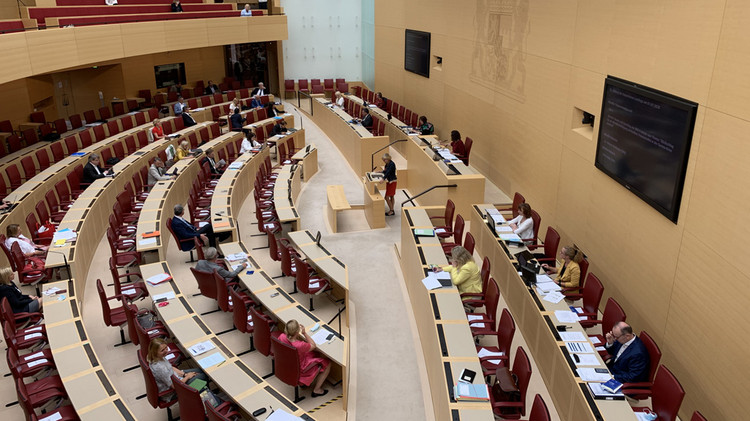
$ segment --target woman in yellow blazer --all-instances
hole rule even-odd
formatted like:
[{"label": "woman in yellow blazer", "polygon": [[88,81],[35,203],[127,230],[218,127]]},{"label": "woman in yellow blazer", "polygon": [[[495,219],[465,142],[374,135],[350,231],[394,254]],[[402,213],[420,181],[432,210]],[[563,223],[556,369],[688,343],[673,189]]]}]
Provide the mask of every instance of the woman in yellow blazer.
[{"label": "woman in yellow blazer", "polygon": [[174,160],[175,162],[186,157],[191,156],[192,158],[192,154],[190,153],[188,141],[184,140],[180,143],[180,144],[176,151],[176,156]]},{"label": "woman in yellow blazer", "polygon": [[554,280],[556,283],[563,287],[574,288],[578,287],[580,283],[580,267],[578,263],[583,259],[582,253],[578,249],[571,246],[567,246],[562,248],[560,252],[563,264],[560,268],[547,266],[549,265],[543,263],[542,267],[548,275],[558,274],[557,275]]},{"label": "woman in yellow blazer", "polygon": [[435,268],[435,272],[445,271],[450,273],[452,283],[457,286],[459,293],[482,293],[482,283],[479,270],[471,255],[463,246],[457,246],[452,248],[450,261],[451,265],[440,268]]}]

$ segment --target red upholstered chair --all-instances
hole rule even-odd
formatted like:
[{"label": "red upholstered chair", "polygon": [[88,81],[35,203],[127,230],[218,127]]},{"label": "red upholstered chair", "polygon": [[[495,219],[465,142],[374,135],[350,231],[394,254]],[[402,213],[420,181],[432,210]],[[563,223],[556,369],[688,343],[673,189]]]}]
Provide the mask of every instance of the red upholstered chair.
[{"label": "red upholstered chair", "polygon": [[[202,398],[201,397],[201,391],[195,389],[184,382],[172,373],[172,382],[174,390],[176,393],[179,405],[180,421],[204,421],[206,416]],[[231,407],[231,402],[223,402],[214,409],[220,414],[227,413]]]},{"label": "red upholstered chair", "polygon": [[34,213],[30,212],[25,218],[25,222],[29,233],[34,243],[48,246],[51,242],[52,237],[39,237],[38,232],[40,225]]},{"label": "red upholstered chair", "polygon": [[20,173],[16,164],[11,164],[6,167],[5,173],[10,183],[11,190],[14,190],[21,186],[22,182]]},{"label": "red upholstered chair", "polygon": [[292,80],[286,79],[284,83],[284,93],[286,98],[286,94],[290,92],[294,93],[296,99],[296,97],[297,93],[296,93],[294,80]]},{"label": "red upholstered chair", "polygon": [[149,108],[153,106],[152,99],[152,95],[150,90],[148,89],[144,89],[146,90],[139,90],[138,93],[138,98],[142,98],[146,101],[141,104],[145,108]]},{"label": "red upholstered chair", "polygon": [[0,132],[10,133],[14,132],[12,124],[10,120],[2,120],[4,121],[0,121]]},{"label": "red upholstered chair", "polygon": [[[656,413],[659,421],[675,421],[685,393],[684,389],[674,375],[662,364],[656,374],[651,390],[638,391],[637,394],[645,394],[651,397],[651,410]],[[633,407],[634,412],[643,412],[647,407]]]},{"label": "red upholstered chair", "polygon": [[78,114],[74,114],[69,116],[69,119],[71,124],[71,128],[74,130],[83,126],[83,123],[80,115]]},{"label": "red upholstered chair", "polygon": [[126,154],[125,153],[125,149],[123,144],[124,143],[119,141],[114,143],[113,148],[114,152],[114,156],[121,160],[125,158]]},{"label": "red upholstered chair", "polygon": [[292,257],[296,267],[296,272],[295,276],[296,282],[296,289],[305,294],[310,295],[310,301],[309,310],[314,312],[313,300],[314,296],[324,291],[331,289],[329,280],[320,276],[319,274],[312,272],[306,262],[296,256]]},{"label": "red upholstered chair", "polygon": [[431,220],[435,219],[442,220],[443,223],[440,225],[436,225],[435,228],[436,233],[439,238],[447,238],[453,235],[453,229],[452,229],[455,210],[455,206],[454,202],[450,199],[448,199],[446,204],[445,211],[443,216],[434,216],[430,217]]},{"label": "red upholstered chair", "polygon": [[[123,116],[123,117],[119,119],[120,123],[122,126],[122,131],[131,130],[134,126],[132,117],[128,115],[129,116]],[[136,114],[141,116],[141,113]]]},{"label": "red upholstered chair", "polygon": [[[217,284],[214,275],[215,271],[211,272],[202,271],[191,267],[190,269],[198,285],[201,294],[207,298],[216,299],[218,298]],[[193,241],[192,238],[189,240]]]},{"label": "red upholstered chair", "polygon": [[138,101],[133,99],[128,99],[126,100],[127,110],[122,114],[125,114],[125,112],[129,112],[136,111],[139,109]]},{"label": "red upholstered chair", "polygon": [[334,83],[333,79],[324,79],[323,81],[323,85],[325,92],[326,96],[332,96],[334,92]]},{"label": "red upholstered chair", "polygon": [[483,370],[483,374],[485,378],[495,374],[498,367],[507,366],[509,362],[509,356],[514,335],[516,328],[514,320],[507,308],[502,311],[497,330],[494,332],[497,342],[497,346],[492,346],[476,345],[477,353],[484,349],[493,353],[503,353],[503,355],[495,356],[490,356],[480,357],[480,363]]},{"label": "red upholstered chair", "polygon": [[287,253],[289,253],[289,256],[299,256],[287,239],[279,238],[275,233],[267,232],[269,247],[269,253],[271,258],[275,261],[282,262],[282,253],[281,249],[285,248]]},{"label": "red upholstered chair", "polygon": [[122,250],[123,246],[119,246],[118,243],[117,234],[109,227],[107,227],[106,234],[112,257],[117,267],[121,269],[127,269],[133,266],[141,264],[141,254],[134,250]]},{"label": "red upholstered chair", "polygon": [[706,419],[699,411],[695,411],[692,416],[690,421],[707,421],[707,417]]},{"label": "red upholstered chair", "polygon": [[579,287],[566,287],[562,288],[562,293],[569,299],[577,299],[574,297],[581,297],[584,286],[585,288],[585,283],[588,270],[589,264],[588,260],[584,258],[579,262],[580,274]]},{"label": "red upholstered chair", "polygon": [[482,281],[482,293],[464,293],[460,294],[464,304],[474,307],[482,307],[485,303],[485,298],[489,282],[491,266],[489,258],[485,255],[480,272],[480,276]]},{"label": "red upholstered chair", "polygon": [[65,155],[62,146],[62,142],[53,142],[50,146],[51,151],[54,162],[58,162],[63,159],[64,159]]},{"label": "red upholstered chair", "polygon": [[35,164],[34,164],[32,156],[26,155],[21,159],[21,163],[24,173],[25,179],[27,181],[35,176],[37,172]]},{"label": "red upholstered chair", "polygon": [[84,119],[87,124],[90,124],[96,121],[97,121],[96,115],[94,110],[88,110],[83,113]]},{"label": "red upholstered chair", "polygon": [[131,135],[125,138],[125,144],[127,149],[127,153],[128,155],[132,154],[138,150],[138,148],[135,141],[135,136]]},{"label": "red upholstered chair", "polygon": [[40,221],[44,225],[49,222],[56,226],[57,226],[64,216],[57,214],[52,218],[49,213],[45,202],[40,200],[35,206],[35,209]]},{"label": "red upholstered chair", "polygon": [[316,85],[312,85],[312,93],[315,94],[324,94],[324,89],[322,85],[318,84]]},{"label": "red upholstered chair", "polygon": [[[304,397],[299,396],[300,379],[302,374],[298,350],[293,346],[282,341],[276,337],[271,337],[271,346],[274,359],[276,363],[276,369],[275,374],[278,379],[287,384],[294,387],[295,393],[295,398],[293,402],[297,403],[304,399]],[[309,366],[307,371],[320,371],[319,365],[314,364]]]},{"label": "red upholstered chair", "polygon": [[67,123],[66,125],[65,119],[58,119],[53,122],[53,123],[55,130],[56,133],[59,134],[65,133],[68,129],[67,128]]},{"label": "red upholstered chair", "polygon": [[115,295],[108,298],[100,279],[96,279],[96,285],[97,291],[102,309],[103,320],[106,326],[111,327],[118,327],[120,331],[121,340],[120,344],[124,344],[128,342],[125,340],[124,327],[128,323],[124,308],[121,306],[113,308],[109,302],[115,300],[121,304],[121,296]]},{"label": "red upholstered chair", "polygon": [[43,149],[38,149],[35,153],[36,158],[39,165],[39,170],[40,172],[45,170],[46,169],[50,166],[50,160],[49,155],[46,149],[42,148]]},{"label": "red upholstered chair", "polygon": [[159,392],[153,373],[152,373],[149,365],[143,357],[138,353],[139,364],[145,381],[147,399],[153,408],[158,409],[167,408],[168,419],[171,421],[174,420],[170,407],[179,401],[176,396],[170,400],[164,400],[173,394],[174,389],[169,389],[162,392]]},{"label": "red upholstered chair", "polygon": [[658,346],[648,333],[643,330],[639,335],[639,337],[643,343],[649,355],[649,376],[647,382],[642,382],[624,383],[623,385],[622,392],[626,394],[631,398],[639,400],[645,399],[650,395],[640,392],[644,390],[648,391],[652,390],[657,369],[658,369],[662,354]]},{"label": "red upholstered chair", "polygon": [[[204,405],[205,405],[206,416],[208,421],[233,421],[237,419],[242,419],[242,415],[231,405],[226,402],[216,408],[213,407],[209,401],[205,401]],[[223,404],[228,404],[220,413],[219,409]]]},{"label": "red upholstered chair", "polygon": [[109,108],[105,106],[106,107],[102,107],[98,108],[99,114],[102,120],[107,120],[111,118],[112,118],[112,113],[111,113]]},{"label": "red upholstered chair", "polygon": [[71,195],[70,191],[66,182],[66,180],[61,180],[55,184],[55,191],[59,199],[59,203],[62,208],[66,209],[70,207],[74,201],[74,199]]},{"label": "red upholstered chair", "polygon": [[470,137],[466,137],[465,142],[464,140],[465,146],[465,153],[463,154],[456,154],[456,156],[462,160],[465,165],[469,165],[470,153],[473,145],[473,141]]},{"label": "red upholstered chair", "polygon": [[[213,273],[213,277],[216,287],[217,301],[220,309],[224,312],[233,312],[233,308],[237,303],[229,293],[230,289],[234,291],[234,289],[238,284],[235,282],[228,282],[223,278],[214,269]],[[245,294],[236,293],[240,298],[240,307],[254,304],[253,300]]]},{"label": "red upholstered chair", "polygon": [[530,413],[527,421],[550,421],[550,416],[549,411],[542,397],[538,393],[534,399]]},{"label": "red upholstered chair", "polygon": [[9,153],[13,153],[19,151],[23,147],[21,143],[21,139],[16,134],[12,134],[7,138],[8,146],[8,151]]},{"label": "red upholstered chair", "polygon": [[119,116],[125,114],[125,106],[122,102],[112,103],[113,116]]},{"label": "red upholstered chair", "polygon": [[473,236],[470,232],[467,232],[463,242],[463,247],[468,251],[470,255],[473,255],[475,247],[476,242]]},{"label": "red upholstered chair", "polygon": [[19,275],[18,281],[22,286],[27,285],[34,286],[36,289],[36,295],[41,296],[39,289],[38,284],[50,278],[51,270],[47,270],[43,268],[34,267],[31,262],[26,259],[17,242],[15,242],[11,247],[11,255],[14,261],[15,266]]},{"label": "red upholstered chair", "polygon": [[79,418],[74,408],[70,405],[57,406],[47,410],[37,415],[36,408],[42,407],[55,400],[63,400],[68,398],[63,388],[59,387],[53,387],[41,390],[36,384],[45,381],[45,379],[40,380],[30,383],[25,383],[23,379],[16,379],[15,381],[18,400],[20,406],[26,415],[26,420],[53,419],[60,421],[77,421]]},{"label": "red upholstered chair", "polygon": [[579,318],[580,317],[587,317],[588,320],[582,320],[579,322],[584,328],[588,328],[594,325],[590,320],[595,320],[598,316],[598,309],[604,288],[601,282],[595,274],[589,273],[580,297],[576,296],[575,300],[580,298],[583,300],[582,307],[577,308]]},{"label": "red upholstered chair", "polygon": [[[495,399],[496,394],[491,391],[490,396],[490,401],[495,415],[505,419],[520,419],[525,413],[525,408],[526,396],[529,382],[532,372],[530,363],[527,355],[524,349],[519,346],[514,357],[513,366],[511,373],[517,380],[517,387],[520,393],[520,400],[511,402],[507,401],[499,401]],[[502,375],[507,370],[505,366],[497,369],[497,375]]]},{"label": "red upholstered chair", "polygon": [[[131,302],[138,299],[142,299],[149,296],[148,289],[143,281],[140,273],[134,272],[119,273],[118,269],[115,265],[114,259],[110,257],[109,260],[109,267],[115,289],[115,295],[121,297],[130,303]],[[121,280],[125,277],[125,283]]]},{"label": "red upholstered chair", "polygon": [[48,190],[45,194],[45,200],[48,207],[51,213],[50,217],[53,222],[57,222],[62,221],[67,210],[61,207],[55,194],[54,190]]},{"label": "red upholstered chair", "polygon": [[309,94],[310,92],[310,90],[308,86],[308,80],[298,80],[298,89],[301,93],[302,92]]},{"label": "red upholstered chair", "polygon": [[518,192],[517,191],[514,195],[513,201],[511,207],[501,207],[497,210],[504,211],[511,211],[514,219],[518,214],[518,207],[521,203],[525,203],[526,201],[523,195]]},{"label": "red upholstered chair", "polygon": [[531,245],[527,246],[529,250],[533,251],[543,247],[543,253],[533,253],[539,263],[546,263],[554,265],[560,241],[560,235],[552,226],[548,226],[543,245]]},{"label": "red upholstered chair", "polygon": [[255,305],[251,298],[245,294],[241,294],[237,289],[231,288],[226,288],[229,292],[229,297],[231,298],[233,318],[233,323],[239,332],[250,334],[250,350],[247,352],[253,352],[255,349],[252,333],[253,335],[254,327],[252,317],[248,312],[248,307]]},{"label": "red upholstered chair", "polygon": [[442,244],[443,252],[448,256],[450,256],[453,247],[462,245],[463,235],[465,226],[465,222],[462,216],[459,214],[455,220],[453,232],[453,242],[447,242]]},{"label": "red upholstered chair", "polygon": [[531,242],[532,245],[536,245],[538,240],[538,233],[541,221],[541,218],[537,211],[532,209],[531,212],[531,217],[534,225],[533,230],[533,238],[527,238],[521,239],[527,242]]},{"label": "red upholstered chair", "polygon": [[626,320],[626,315],[624,311],[617,301],[611,297],[608,300],[601,320],[597,320],[595,319],[586,321],[587,325],[592,326],[600,324],[602,329],[602,334],[592,335],[598,340],[600,344],[604,344],[605,340],[604,335],[608,332],[610,332],[615,324]]},{"label": "red upholstered chair", "polygon": [[98,125],[93,127],[94,138],[96,142],[98,142],[104,140],[107,136],[104,129],[105,125],[103,123],[102,125]]},{"label": "red upholstered chair", "polygon": [[[259,353],[265,356],[273,356],[271,344],[271,338],[278,338],[282,332],[278,331],[272,330],[274,323],[270,317],[264,314],[254,307],[250,307],[249,311],[251,316],[254,330],[253,337],[254,344]],[[272,358],[272,371],[267,375],[263,376],[263,378],[267,378],[275,374],[275,363]]]},{"label": "red upholstered chair", "polygon": [[[78,143],[75,137],[76,136],[69,136],[63,139],[66,146],[67,152],[69,154],[75,153],[79,150]],[[54,142],[53,145],[55,144]]]},{"label": "red upholstered chair", "polygon": [[108,136],[113,136],[119,133],[120,131],[120,127],[117,121],[118,120],[111,120],[107,122]]},{"label": "red upholstered chair", "polygon": [[496,320],[497,308],[499,300],[499,287],[493,278],[490,278],[485,297],[485,311],[482,313],[468,313],[467,317],[469,321],[471,331],[473,336],[480,336],[493,334],[497,331],[496,327],[497,323]]},{"label": "red upholstered chair", "polygon": [[140,112],[136,114],[135,115],[136,126],[140,126],[144,124],[146,124],[147,120],[148,113],[144,111],[145,112]]},{"label": "red upholstered chair", "polygon": [[30,121],[34,123],[46,123],[46,118],[43,111],[39,111],[38,112],[34,112],[30,114]]}]

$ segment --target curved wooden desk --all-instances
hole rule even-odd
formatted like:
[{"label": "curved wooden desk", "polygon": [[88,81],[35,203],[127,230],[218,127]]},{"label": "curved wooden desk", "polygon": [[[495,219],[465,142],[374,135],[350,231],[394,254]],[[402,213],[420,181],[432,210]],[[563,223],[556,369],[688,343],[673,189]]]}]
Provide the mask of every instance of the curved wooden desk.
[{"label": "curved wooden desk", "polygon": [[68,291],[59,295],[43,295],[45,325],[50,348],[54,358],[56,367],[72,405],[82,421],[118,420],[132,421],[136,419],[127,406],[124,399],[119,395],[102,367],[101,360],[96,354],[83,322],[76,293],[78,289],[74,280],[44,284],[44,291],[54,288]]}]

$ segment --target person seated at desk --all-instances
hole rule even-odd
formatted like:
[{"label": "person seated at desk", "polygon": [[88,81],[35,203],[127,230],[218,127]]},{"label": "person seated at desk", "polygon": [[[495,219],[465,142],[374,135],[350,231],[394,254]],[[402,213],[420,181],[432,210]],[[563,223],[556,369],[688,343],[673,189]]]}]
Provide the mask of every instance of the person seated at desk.
[{"label": "person seated at desk", "polygon": [[275,107],[276,104],[269,102],[265,107],[267,115],[267,118],[272,118],[284,113],[284,112],[277,109]]},{"label": "person seated at desk", "polygon": [[451,133],[450,146],[451,146],[452,154],[462,156],[465,154],[465,146],[463,141],[462,141],[460,132],[454,129]]},{"label": "person seated at desk", "polygon": [[282,135],[287,133],[286,120],[282,119],[281,119],[277,121],[277,122],[273,127],[272,132],[272,136],[278,135]]},{"label": "person seated at desk", "polygon": [[155,185],[159,181],[165,181],[177,178],[173,175],[165,174],[165,165],[162,159],[156,156],[153,163],[150,167],[148,173],[148,185],[151,186]]},{"label": "person seated at desk", "polygon": [[180,116],[181,115],[183,111],[187,106],[184,102],[184,98],[182,96],[178,96],[178,101],[173,105],[175,117],[176,116]]},{"label": "person seated at desk", "polygon": [[162,128],[160,119],[156,118],[153,122],[153,127],[148,131],[149,143],[155,142],[164,138],[163,128]]},{"label": "person seated at desk", "polygon": [[189,112],[191,110],[187,106],[183,108],[183,111],[181,115],[184,123],[184,127],[188,127],[195,126],[197,123]]},{"label": "person seated at desk", "polygon": [[42,309],[43,302],[41,297],[23,294],[17,285],[13,281],[15,274],[13,270],[9,267],[0,268],[0,303],[3,298],[7,298],[12,310],[14,314],[23,312],[30,313],[40,312]]},{"label": "person seated at desk", "polygon": [[176,151],[176,154],[174,160],[176,162],[184,158],[189,157],[194,157],[193,153],[190,151],[189,146],[189,142],[186,140],[182,140],[184,141],[181,141]]},{"label": "person seated at desk", "polygon": [[207,85],[205,89],[205,94],[207,95],[211,95],[215,93],[219,93],[221,92],[218,86],[215,84],[210,80],[209,80]]},{"label": "person seated at desk", "polygon": [[239,107],[235,107],[233,114],[230,117],[230,130],[233,131],[238,131],[236,132],[242,131],[243,123],[247,120],[242,115]]},{"label": "person seated at desk", "polygon": [[335,105],[340,108],[343,109],[344,107],[344,98],[340,91],[336,91],[335,94]]},{"label": "person seated at desk", "polygon": [[[195,379],[206,381],[208,380],[206,374],[199,369],[186,369],[182,370],[171,365],[165,358],[170,352],[169,348],[165,340],[161,338],[153,338],[149,344],[147,359],[159,392],[163,392],[173,388],[172,377],[173,374],[183,382],[189,385]],[[168,401],[174,399],[174,394],[160,398],[163,400]]]},{"label": "person seated at desk", "polygon": [[508,224],[515,234],[525,241],[528,245],[533,242],[534,230],[534,223],[531,214],[531,208],[529,204],[525,203],[521,203],[518,207],[519,212],[517,217],[509,221]]},{"label": "person seated at desk", "polygon": [[421,133],[421,135],[432,135],[434,132],[434,126],[430,123],[428,122],[426,117],[424,116],[420,116],[419,119],[419,127],[417,128]]},{"label": "person seated at desk", "polygon": [[173,0],[173,1],[171,5],[171,12],[183,12],[183,10],[180,0]]},{"label": "person seated at desk", "polygon": [[473,259],[473,257],[463,246],[456,246],[451,249],[450,265],[441,267],[437,267],[432,270],[439,272],[445,271],[450,273],[452,283],[457,286],[459,293],[482,293],[482,283],[479,269]]},{"label": "person seated at desk", "polygon": [[223,265],[217,262],[218,256],[218,252],[216,248],[212,247],[204,248],[204,254],[205,260],[199,260],[194,268],[206,272],[212,272],[216,270],[218,274],[228,282],[229,282],[236,278],[238,274],[248,267],[246,261],[240,265],[234,270],[230,271]]},{"label": "person seated at desk", "polygon": [[373,119],[368,108],[364,108],[363,111],[364,115],[361,121],[362,126],[368,129],[369,130],[371,130],[373,125]]},{"label": "person seated at desk", "polygon": [[110,169],[105,171],[102,167],[99,166],[100,162],[100,158],[98,154],[93,153],[89,155],[87,164],[84,166],[83,170],[82,183],[88,185],[92,183],[97,179],[103,178],[108,175],[112,175],[114,170]]},{"label": "person seated at desk", "polygon": [[249,4],[245,4],[244,7],[241,12],[241,16],[252,16],[252,12]]},{"label": "person seated at desk", "polygon": [[572,246],[566,246],[561,249],[560,254],[563,259],[563,265],[559,268],[551,266],[545,263],[541,265],[545,272],[549,275],[557,274],[554,282],[565,288],[575,288],[579,286],[580,280],[580,267],[578,263],[583,259],[582,253],[576,248]]},{"label": "person seated at desk", "polygon": [[386,182],[386,192],[384,198],[389,209],[385,216],[391,216],[395,214],[394,197],[396,193],[397,184],[396,167],[389,153],[385,153],[382,157],[384,163],[383,176],[384,180],[381,182]]},{"label": "person seated at desk", "polygon": [[606,342],[605,347],[610,356],[607,365],[615,379],[622,383],[644,382],[648,381],[648,377],[650,365],[650,358],[647,349],[641,340],[634,334],[631,326],[624,322],[620,322],[615,324],[611,331],[605,334]]},{"label": "person seated at desk", "polygon": [[259,108],[263,108],[263,106],[260,95],[254,95],[252,98],[250,105],[250,108],[253,109]]},{"label": "person seated at desk", "polygon": [[[211,224],[207,223],[198,229],[189,222],[183,218],[184,212],[184,205],[178,204],[173,208],[174,216],[172,220],[172,227],[175,234],[179,240],[183,240],[196,237],[200,238],[204,245],[207,244],[212,247],[216,247],[216,242],[217,238],[222,241],[231,236],[231,233],[225,233],[217,236],[214,232]],[[181,248],[184,251],[192,250],[194,244],[187,242],[180,242]]]},{"label": "person seated at desk", "polygon": [[251,130],[244,130],[245,137],[241,143],[240,154],[247,153],[252,151],[252,149],[256,149],[261,148],[262,144],[256,141],[254,132]]},{"label": "person seated at desk", "polygon": [[374,103],[377,107],[384,110],[387,104],[387,98],[383,97],[381,92],[377,92],[376,95]]},{"label": "person seated at desk", "polygon": [[270,90],[266,89],[263,82],[259,82],[257,87],[253,89],[252,93],[251,91],[251,96],[256,97],[254,96],[259,96],[270,95]]},{"label": "person seated at desk", "polygon": [[312,384],[313,380],[317,377],[311,396],[316,397],[325,395],[329,392],[322,387],[330,372],[330,360],[320,356],[314,351],[317,347],[315,342],[306,331],[304,326],[302,326],[294,319],[290,319],[285,326],[285,332],[280,335],[279,340],[293,346],[298,351],[300,366],[300,383],[308,386]]},{"label": "person seated at desk", "polygon": [[[9,251],[14,243],[18,242],[20,248],[25,257],[30,258],[41,256],[43,258],[48,250],[48,246],[40,245],[35,244],[32,240],[26,237],[22,234],[20,225],[16,224],[10,224],[6,229],[6,239],[4,245]],[[40,263],[43,265],[44,261],[40,259]]]},{"label": "person seated at desk", "polygon": [[234,111],[237,110],[241,110],[241,103],[239,98],[237,97],[236,97],[230,102],[229,107],[229,117],[231,118],[232,115],[234,115]]},{"label": "person seated at desk", "polygon": [[214,156],[214,152],[212,148],[206,150],[204,158],[201,161],[201,165],[207,162],[209,164],[210,170],[212,174],[219,175],[223,173],[226,166],[226,162],[222,159],[216,161]]}]

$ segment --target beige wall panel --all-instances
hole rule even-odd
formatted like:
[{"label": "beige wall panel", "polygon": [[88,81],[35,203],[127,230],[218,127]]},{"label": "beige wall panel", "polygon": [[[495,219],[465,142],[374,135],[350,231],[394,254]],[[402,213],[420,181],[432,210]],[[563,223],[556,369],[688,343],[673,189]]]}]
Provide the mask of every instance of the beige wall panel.
[{"label": "beige wall panel", "polygon": [[383,42],[375,42],[375,57],[377,57],[377,62],[396,67],[398,69],[403,69],[404,51],[404,30],[397,28],[376,26],[376,39]]},{"label": "beige wall panel", "polygon": [[205,42],[207,34],[205,26],[199,19],[194,22],[190,20],[176,20],[170,23],[169,27],[164,34],[165,41],[167,46],[170,47],[178,45],[194,47],[200,47],[205,46]]},{"label": "beige wall panel", "polygon": [[[699,238],[713,251],[722,253],[732,265],[739,266],[750,253],[750,247],[746,240],[750,234],[750,227],[747,223],[747,211],[750,207],[750,200],[746,194],[750,177],[750,169],[747,164],[747,158],[750,154],[750,146],[747,135],[750,130],[750,123],[717,111],[707,110],[704,123],[700,147],[696,154],[697,162],[692,188],[690,206],[686,214],[686,230]],[[746,211],[731,211],[743,209]]]},{"label": "beige wall panel", "polygon": [[[573,40],[577,11],[571,2],[552,0],[544,0],[529,2],[517,2],[514,13],[514,24],[511,28],[509,37],[517,36],[528,30],[528,35],[526,43],[526,53],[535,55],[568,64],[572,63]],[[534,20],[534,27],[530,27],[530,20]]]},{"label": "beige wall panel", "polygon": [[96,110],[102,106],[97,92],[102,92],[104,96],[106,106],[110,106],[112,97],[125,97],[125,90],[123,80],[123,73],[122,66],[116,65],[101,66],[97,69],[89,68],[76,70],[68,72],[73,93],[75,108],[75,113],[82,114],[84,111],[93,109]]},{"label": "beige wall panel", "polygon": [[77,47],[78,63],[93,63],[99,61],[119,58],[124,56],[121,31],[120,26],[116,25],[92,25],[94,26],[77,27],[73,29]]},{"label": "beige wall panel", "polygon": [[3,60],[9,63],[13,63],[13,66],[0,66],[0,81],[12,81],[26,76],[31,74],[31,62],[25,33],[18,33],[16,34],[3,34],[3,49],[2,47]]},{"label": "beige wall panel", "polygon": [[682,406],[681,416],[684,420],[694,409],[698,409],[710,420],[737,420],[746,419],[750,406],[747,396],[750,391],[747,381],[747,374],[750,370],[750,361],[747,357],[747,337],[743,332],[750,322],[747,304],[750,300],[750,277],[736,268],[736,263],[706,247],[701,238],[686,232],[683,240],[665,338],[659,343],[665,354],[664,362],[678,376],[690,399],[686,399]]},{"label": "beige wall panel", "polygon": [[211,19],[206,21],[207,34],[209,42],[215,45],[230,44],[234,43],[233,39],[235,39],[241,36],[247,36],[248,30],[248,25],[244,22],[240,20],[230,19]]},{"label": "beige wall panel", "polygon": [[[375,18],[376,32],[378,26],[390,26],[402,28],[405,26],[406,15],[405,10],[406,6],[409,2],[397,0],[378,0],[377,8],[375,6]],[[378,43],[376,41],[376,49]]]},{"label": "beige wall panel", "polygon": [[573,64],[578,67],[603,74],[606,74],[609,45],[615,10],[614,5],[614,0],[578,0],[577,17],[575,24],[575,29],[573,53]]},{"label": "beige wall panel", "polygon": [[29,110],[32,108],[28,93],[26,80],[22,79],[0,85],[0,98],[4,98],[0,103],[0,116],[2,116],[2,120],[10,120],[15,127],[21,122],[25,122],[29,120]]},{"label": "beige wall panel", "polygon": [[33,74],[39,74],[56,70],[62,68],[71,67],[79,64],[77,56],[77,47],[74,28],[54,28],[41,31],[36,31],[27,33],[27,41],[32,70]]},{"label": "beige wall panel", "polygon": [[[654,86],[655,69],[653,64],[655,55],[658,50],[656,43],[658,39],[660,29],[661,3],[657,3],[646,0],[635,0],[627,3],[617,2],[612,6],[614,13],[614,17],[611,21],[610,41],[606,49],[601,51],[602,54],[608,54],[607,73],[625,79],[637,81],[643,85]],[[649,56],[649,60],[642,59]]]},{"label": "beige wall panel", "polygon": [[[545,226],[551,224],[555,227],[564,226],[567,236],[575,239],[587,237],[589,228],[586,222],[587,214],[584,208],[590,201],[592,186],[592,166],[588,161],[575,152],[567,148],[562,148],[559,178],[557,182],[557,195],[558,199],[555,213],[556,217],[554,222],[544,219],[550,219],[551,213],[543,215],[542,222]],[[539,236],[544,237],[545,231],[540,229]]]},{"label": "beige wall panel", "polygon": [[165,22],[142,22],[125,24],[121,25],[122,40],[123,46],[124,56],[128,57],[159,52],[167,50],[167,42],[163,35],[165,32]]},{"label": "beige wall panel", "polygon": [[[287,17],[283,15],[277,16],[267,16],[260,20],[252,19],[250,24],[246,25],[248,39],[240,42],[252,42],[278,40],[284,40],[288,39],[287,21]],[[220,18],[219,20],[223,20],[227,22],[234,21],[242,21],[244,18]],[[226,44],[226,41],[221,44]]]},{"label": "beige wall panel", "polygon": [[708,105],[713,108],[744,119],[750,119],[750,80],[747,76],[747,70],[750,66],[750,23],[750,9],[745,1],[739,0],[727,0],[719,44],[716,50],[716,57]]}]

